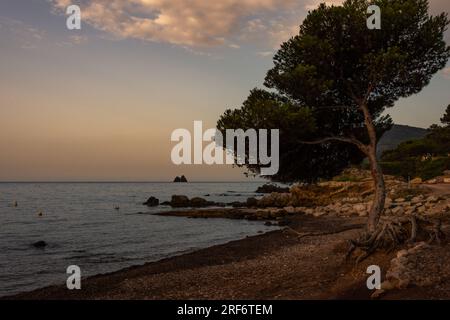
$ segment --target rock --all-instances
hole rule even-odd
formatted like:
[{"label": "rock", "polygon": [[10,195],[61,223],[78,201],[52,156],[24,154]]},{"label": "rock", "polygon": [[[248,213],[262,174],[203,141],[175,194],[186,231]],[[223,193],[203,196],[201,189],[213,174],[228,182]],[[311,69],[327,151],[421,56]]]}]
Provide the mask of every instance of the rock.
[{"label": "rock", "polygon": [[316,217],[320,217],[326,215],[326,212],[320,210],[316,210],[313,212],[313,216]]},{"label": "rock", "polygon": [[368,211],[366,210],[364,211],[362,211],[358,213],[358,216],[363,217],[367,217],[368,215]]},{"label": "rock", "polygon": [[236,202],[232,202],[230,205],[234,208],[242,208],[247,207],[247,203],[246,202],[242,202],[234,201]]},{"label": "rock", "polygon": [[249,208],[253,207],[257,207],[258,205],[258,200],[256,198],[252,197],[250,198],[248,198],[246,203]]},{"label": "rock", "polygon": [[432,207],[428,209],[426,215],[431,216],[440,215],[445,212],[444,211],[442,207]]},{"label": "rock", "polygon": [[391,210],[393,215],[396,216],[401,216],[405,214],[405,208],[398,206],[400,207],[396,207]]},{"label": "rock", "polygon": [[206,200],[202,198],[198,197],[195,197],[190,200],[190,206],[196,208],[206,207],[210,205],[212,203],[210,203]]},{"label": "rock", "polygon": [[396,258],[392,260],[384,281],[381,286],[382,290],[377,291],[372,297],[378,297],[387,291],[394,289],[403,289],[410,286],[421,287],[427,287],[438,284],[442,281],[441,266],[438,262],[430,263],[430,256],[428,252],[433,248],[427,244],[423,242],[410,249],[398,251]]},{"label": "rock", "polygon": [[226,207],[227,205],[226,203],[220,202],[210,202],[210,206],[221,207]]},{"label": "rock", "polygon": [[405,212],[407,215],[411,215],[416,212],[417,208],[417,207],[413,205],[411,206],[405,207]]},{"label": "rock", "polygon": [[267,223],[266,221],[264,225],[267,226],[273,226],[273,223],[269,221],[267,221]]},{"label": "rock", "polygon": [[163,202],[159,205],[166,206],[170,206],[171,204],[171,202],[167,201]]},{"label": "rock", "polygon": [[435,203],[429,202],[427,202],[423,205],[428,209],[429,209],[435,206]]},{"label": "rock", "polygon": [[259,220],[264,220],[271,219],[270,212],[268,211],[262,210],[258,210],[255,215],[256,219]]},{"label": "rock", "polygon": [[398,198],[394,200],[396,201],[394,202],[398,203],[402,203],[406,201],[404,198]]},{"label": "rock", "polygon": [[180,177],[178,175],[174,180],[175,183],[186,183],[188,182],[185,176],[184,175]]},{"label": "rock", "polygon": [[189,198],[183,195],[173,195],[172,198],[171,203],[170,203],[172,207],[178,208],[189,207],[190,205],[190,203]]},{"label": "rock", "polygon": [[45,248],[47,245],[48,244],[44,241],[40,241],[33,243],[33,246],[36,248]]},{"label": "rock", "polygon": [[412,204],[417,205],[423,200],[423,197],[419,196],[412,198],[411,201]]},{"label": "rock", "polygon": [[405,211],[405,209],[403,207],[400,206],[393,208],[391,211],[393,215],[399,216],[404,215]]},{"label": "rock", "polygon": [[429,196],[426,201],[431,203],[435,203],[439,201],[438,197],[434,196]]},{"label": "rock", "polygon": [[[225,203],[208,201],[205,198],[195,197],[190,200],[187,196],[181,195],[173,195],[171,202],[164,202],[160,205],[169,205],[175,208],[187,208],[191,207],[194,208],[217,207],[224,207],[228,206]],[[239,207],[245,207],[245,203],[239,203]],[[238,203],[232,203],[228,205],[236,205]]]},{"label": "rock", "polygon": [[290,220],[286,219],[287,218],[282,218],[280,221],[279,219],[278,226],[288,226],[290,224]]},{"label": "rock", "polygon": [[365,211],[366,211],[366,205],[364,204],[360,204],[362,203],[353,205],[353,210],[357,212],[358,213]]},{"label": "rock", "polygon": [[269,207],[273,207],[282,208],[290,205],[291,199],[291,195],[288,193],[273,193],[266,195],[258,201],[258,207],[265,208]]},{"label": "rock", "polygon": [[426,212],[426,207],[422,205],[423,206],[419,206],[417,209],[417,212],[422,214]]},{"label": "rock", "polygon": [[292,206],[288,206],[290,207],[284,207],[283,209],[289,214],[294,214],[296,213],[296,209]]},{"label": "rock", "polygon": [[159,206],[159,201],[160,203],[159,199],[156,198],[152,196],[153,197],[151,197],[145,202],[142,204],[150,207],[154,207]]},{"label": "rock", "polygon": [[412,180],[411,179],[411,184],[415,185],[422,184],[423,182],[423,180],[419,177],[417,178],[416,178]]},{"label": "rock", "polygon": [[287,187],[285,188],[272,184],[265,184],[257,189],[256,192],[257,193],[262,193],[267,194],[274,193],[289,193],[290,191],[291,190]]},{"label": "rock", "polygon": [[270,216],[271,218],[275,218],[275,219],[280,217],[284,217],[288,215],[288,213],[283,209],[274,209],[276,210],[271,210],[270,212]]}]

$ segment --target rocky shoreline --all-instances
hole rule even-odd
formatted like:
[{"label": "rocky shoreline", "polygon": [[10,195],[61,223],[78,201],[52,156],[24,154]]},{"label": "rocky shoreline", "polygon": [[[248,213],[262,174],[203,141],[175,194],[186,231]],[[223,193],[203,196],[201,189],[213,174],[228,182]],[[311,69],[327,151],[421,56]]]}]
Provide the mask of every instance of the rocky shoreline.
[{"label": "rocky shoreline", "polygon": [[[358,182],[341,182],[333,181],[321,183],[317,185],[296,185],[290,188],[289,192],[274,192],[266,194],[259,198],[251,197],[245,202],[221,203],[208,201],[199,197],[191,198],[175,194],[170,202],[162,203],[175,209],[191,209],[189,210],[177,210],[155,214],[165,216],[183,216],[191,218],[220,218],[254,220],[278,221],[280,225],[284,225],[287,217],[304,214],[316,217],[328,216],[333,217],[366,217],[372,205],[372,182],[369,178]],[[426,187],[411,187],[405,182],[392,177],[385,177],[388,190],[385,207],[384,216],[410,216],[416,214],[429,217],[435,217],[443,215],[450,211],[450,194],[434,194]],[[160,202],[156,199],[151,198],[144,204]]]},{"label": "rocky shoreline", "polygon": [[[450,245],[446,240],[439,245],[431,245],[424,243],[406,244],[396,252],[377,251],[362,263],[357,265],[345,259],[349,240],[358,236],[365,228],[366,216],[372,200],[372,185],[369,178],[356,181],[331,181],[312,186],[298,185],[291,187],[289,192],[272,192],[257,198],[250,198],[244,203],[220,206],[200,198],[188,198],[184,196],[174,196],[169,204],[174,210],[156,215],[207,219],[216,218],[255,220],[284,227],[279,230],[147,264],[122,270],[111,274],[96,276],[83,280],[83,291],[70,292],[63,286],[50,287],[5,298],[10,299],[337,299],[441,299],[450,298],[450,264],[446,263],[450,258]],[[436,185],[431,188],[422,186],[410,187],[406,182],[386,176],[388,195],[385,211],[386,216],[420,216],[441,218],[443,230],[447,235],[450,231],[450,187]],[[371,291],[366,288],[367,266],[376,264],[383,270],[383,285],[380,291]],[[160,205],[158,199],[150,198],[144,205],[155,206]]]}]

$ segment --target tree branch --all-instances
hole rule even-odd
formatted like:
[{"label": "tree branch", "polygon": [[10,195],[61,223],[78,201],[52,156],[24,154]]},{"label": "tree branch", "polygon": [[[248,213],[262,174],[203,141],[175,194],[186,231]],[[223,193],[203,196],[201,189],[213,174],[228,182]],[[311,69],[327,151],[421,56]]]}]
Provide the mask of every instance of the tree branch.
[{"label": "tree branch", "polygon": [[337,106],[325,106],[315,107],[314,109],[318,110],[327,109],[355,109],[355,106],[343,105],[339,105]]},{"label": "tree branch", "polygon": [[363,143],[355,138],[344,137],[338,136],[330,136],[332,137],[328,137],[313,141],[301,141],[299,142],[303,144],[312,145],[321,144],[333,141],[336,141],[348,143],[356,145],[364,154],[367,154],[368,150],[368,146],[367,146]]}]

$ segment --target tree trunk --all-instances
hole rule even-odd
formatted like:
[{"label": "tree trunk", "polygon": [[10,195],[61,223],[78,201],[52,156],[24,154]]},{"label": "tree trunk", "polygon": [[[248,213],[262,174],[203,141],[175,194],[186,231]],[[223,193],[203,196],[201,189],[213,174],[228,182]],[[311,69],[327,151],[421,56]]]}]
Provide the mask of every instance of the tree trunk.
[{"label": "tree trunk", "polygon": [[374,233],[384,210],[386,196],[386,192],[385,183],[382,171],[376,157],[376,148],[371,147],[368,154],[371,169],[371,173],[374,181],[374,187],[375,191],[374,196],[373,203],[369,213],[367,225],[368,233]]},{"label": "tree trunk", "polygon": [[367,147],[367,154],[370,164],[371,172],[374,183],[375,192],[372,206],[369,213],[367,225],[368,232],[371,233],[375,232],[384,209],[386,197],[386,192],[385,183],[382,171],[377,159],[377,136],[375,127],[367,104],[363,103],[360,107],[364,114],[365,119],[365,123],[370,140],[370,143]]}]

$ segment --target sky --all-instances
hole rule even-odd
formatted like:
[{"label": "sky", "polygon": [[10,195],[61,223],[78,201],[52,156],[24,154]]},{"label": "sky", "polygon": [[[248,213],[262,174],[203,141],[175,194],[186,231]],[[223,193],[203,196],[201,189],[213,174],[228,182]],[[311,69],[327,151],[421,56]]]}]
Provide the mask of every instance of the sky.
[{"label": "sky", "polygon": [[[205,128],[212,128],[225,109],[239,107],[253,87],[262,87],[266,71],[271,68],[273,55],[281,43],[298,32],[298,28],[308,11],[316,7],[321,0],[121,0],[1,0],[0,6],[0,181],[169,181],[181,173],[194,181],[247,181],[240,169],[229,166],[175,166],[169,157],[174,144],[170,140],[171,133],[178,128],[193,130],[193,120],[202,120]],[[427,128],[437,122],[450,102],[450,63],[420,94],[401,100],[389,112],[396,123]],[[82,12],[82,30],[67,30],[65,10],[70,4],[80,5]],[[450,2],[446,0],[430,0],[432,13],[450,12]],[[333,0],[326,3],[340,4],[341,0]]]}]

